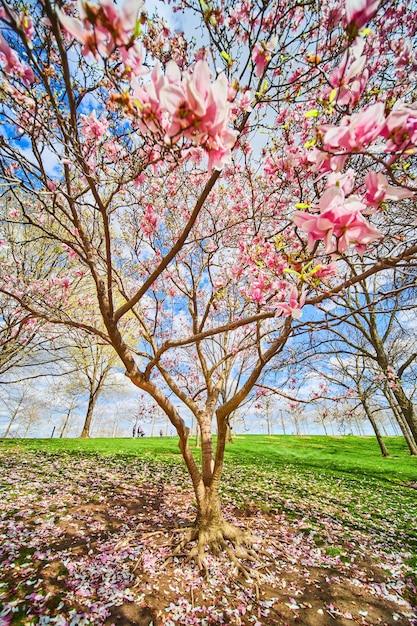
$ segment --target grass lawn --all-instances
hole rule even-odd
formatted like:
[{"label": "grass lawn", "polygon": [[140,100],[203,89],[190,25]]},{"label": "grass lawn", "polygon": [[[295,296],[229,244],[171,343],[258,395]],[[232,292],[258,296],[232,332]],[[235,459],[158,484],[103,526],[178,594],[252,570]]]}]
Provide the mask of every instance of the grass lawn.
[{"label": "grass lawn", "polygon": [[225,513],[231,522],[247,527],[255,537],[260,563],[254,564],[252,584],[241,579],[224,556],[211,557],[207,579],[182,557],[171,559],[172,541],[180,537],[179,530],[194,520],[195,510],[194,496],[178,448],[177,438],[0,440],[0,500],[6,504],[0,514],[0,624],[107,625],[237,624],[326,626],[330,624],[417,624],[417,459],[410,457],[401,438],[385,438],[391,457],[382,458],[374,438],[343,437],[235,436],[234,444],[227,447],[222,494]]},{"label": "grass lawn", "polygon": [[[410,457],[407,447],[402,437],[385,437],[385,441],[391,456],[387,458],[382,458],[375,437],[365,437],[287,436],[239,435],[234,438],[234,444],[226,447],[226,462],[239,459],[249,466],[261,464],[272,469],[280,465],[294,464],[298,467],[311,470],[315,468],[331,472],[345,472],[359,476],[369,475],[374,478],[391,482],[417,481],[417,458]],[[162,460],[182,461],[176,437],[125,439],[17,439],[0,440],[3,449],[19,447],[23,450],[42,450],[50,453],[62,451],[78,453],[96,453],[102,455],[127,455],[140,456],[150,454]]]}]

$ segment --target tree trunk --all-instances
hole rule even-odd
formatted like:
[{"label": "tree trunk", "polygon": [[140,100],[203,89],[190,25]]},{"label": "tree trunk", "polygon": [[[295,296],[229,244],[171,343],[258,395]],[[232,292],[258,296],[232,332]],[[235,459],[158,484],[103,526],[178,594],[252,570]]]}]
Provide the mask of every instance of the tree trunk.
[{"label": "tree trunk", "polygon": [[23,399],[24,395],[19,399],[17,406],[12,413],[12,415],[3,437],[7,438],[10,432],[11,428],[17,417],[18,416],[23,403]]},{"label": "tree trunk", "polygon": [[[404,419],[407,423],[415,443],[417,444],[417,417],[415,413],[413,404],[407,396],[403,389],[401,379],[397,377],[393,382],[393,386],[386,385],[386,390],[389,390],[389,394],[394,396],[398,404],[398,407],[401,412]],[[395,371],[390,365],[382,344],[378,337],[375,341],[375,348],[377,352],[377,361],[385,375],[388,384],[390,373]]]},{"label": "tree trunk", "polygon": [[[220,418],[216,411],[217,423],[217,442],[215,454],[213,447],[213,439],[211,430],[212,418],[210,411],[196,411],[195,415],[198,419],[200,429],[201,447],[201,470],[198,466],[189,446],[190,429],[186,425],[173,404],[153,382],[146,380],[139,374],[135,372],[131,376],[131,380],[140,388],[150,393],[158,405],[162,408],[176,430],[179,437],[179,447],[191,478],[197,504],[197,514],[193,525],[188,531],[173,552],[174,555],[182,553],[185,547],[191,541],[195,542],[195,546],[190,550],[189,557],[195,559],[201,569],[206,569],[206,549],[215,552],[222,550],[226,551],[231,560],[242,573],[249,574],[237,558],[229,542],[234,546],[246,545],[253,540],[252,536],[231,524],[225,520],[222,513],[220,497],[220,481],[223,467],[226,438],[228,412]],[[215,400],[211,404],[214,410]]]},{"label": "tree trunk", "polygon": [[203,420],[200,424],[201,434],[202,464],[202,480],[194,487],[197,503],[197,515],[193,527],[179,548],[182,549],[184,545],[190,541],[196,541],[196,546],[191,550],[190,557],[196,559],[200,569],[206,569],[206,562],[205,557],[207,548],[214,553],[225,551],[243,574],[249,574],[236,557],[234,551],[229,542],[234,546],[248,545],[253,539],[250,534],[226,521],[223,515],[220,496],[220,481],[223,465],[227,431],[227,423],[218,423],[218,434],[215,459],[213,452],[212,437],[207,421]]},{"label": "tree trunk", "polygon": [[373,428],[379,446],[383,457],[389,457],[389,453],[381,435],[379,428],[375,419],[371,411],[365,398],[363,396],[361,400],[366,414]]},{"label": "tree trunk", "polygon": [[91,394],[89,400],[86,417],[84,423],[82,431],[80,438],[90,438],[90,431],[93,414],[94,409],[96,402],[96,396]]},{"label": "tree trunk", "polygon": [[285,423],[284,420],[282,410],[280,410],[281,421],[281,425],[283,430],[283,434],[286,435]]},{"label": "tree trunk", "polygon": [[69,419],[71,412],[71,407],[68,411],[66,416],[64,422],[59,438],[63,438]]},{"label": "tree trunk", "polygon": [[403,434],[405,440],[409,449],[411,456],[417,456],[417,445],[413,438],[413,436],[408,424],[404,417],[402,412],[396,403],[396,399],[393,395],[392,391],[388,386],[384,390],[384,394],[388,401],[391,409],[396,420]]},{"label": "tree trunk", "polygon": [[404,391],[400,382],[396,382],[396,387],[392,390],[397,402],[413,436],[415,442],[417,445],[417,418],[415,414],[413,404],[410,400],[406,395]]},{"label": "tree trunk", "polygon": [[18,411],[15,411],[12,416],[7,427],[5,432],[3,436],[5,438],[7,438],[10,432],[12,426],[18,414]]}]

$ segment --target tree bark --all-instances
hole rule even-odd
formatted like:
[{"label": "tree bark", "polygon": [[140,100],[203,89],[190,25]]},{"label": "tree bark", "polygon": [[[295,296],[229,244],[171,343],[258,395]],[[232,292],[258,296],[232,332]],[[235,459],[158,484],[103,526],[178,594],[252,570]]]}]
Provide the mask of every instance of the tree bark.
[{"label": "tree bark", "polygon": [[387,388],[384,393],[389,403],[394,416],[403,434],[405,440],[409,449],[411,456],[417,456],[417,445],[414,440],[408,424],[405,419],[402,413],[396,403],[392,393],[392,390]]},{"label": "tree bark", "polygon": [[18,412],[17,410],[16,412],[14,412],[3,435],[3,438],[7,438],[8,437],[12,426],[17,416]]},{"label": "tree bark", "polygon": [[88,405],[87,412],[83,426],[82,432],[79,438],[90,438],[90,431],[93,413],[96,402],[96,395],[91,395],[89,399]]},{"label": "tree bark", "polygon": [[417,418],[415,413],[413,404],[411,401],[406,395],[402,387],[401,383],[396,381],[396,386],[393,390],[393,394],[397,401],[405,420],[406,420],[415,442],[417,445]]},{"label": "tree bark", "polygon": [[382,436],[377,423],[371,411],[367,401],[363,396],[361,400],[366,414],[373,428],[379,446],[383,457],[389,457],[389,453],[384,441],[383,440]]},{"label": "tree bark", "polygon": [[59,438],[63,438],[69,419],[71,412],[71,407],[68,411],[64,421],[64,423],[60,433]]}]

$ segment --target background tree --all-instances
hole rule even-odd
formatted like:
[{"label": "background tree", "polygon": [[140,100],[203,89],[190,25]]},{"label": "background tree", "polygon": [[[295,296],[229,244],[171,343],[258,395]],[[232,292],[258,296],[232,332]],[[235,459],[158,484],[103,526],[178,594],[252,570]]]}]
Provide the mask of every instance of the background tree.
[{"label": "background tree", "polygon": [[390,389],[389,396],[395,400],[402,417],[400,421],[405,435],[410,433],[416,442],[416,419],[413,405],[402,383],[402,377],[416,358],[414,346],[415,340],[415,329],[406,323],[407,311],[414,308],[415,302],[412,292],[413,287],[403,283],[403,279],[389,279],[384,288],[380,278],[359,282],[338,300],[347,314],[342,318],[339,311],[326,311],[326,322],[333,326],[332,331],[333,335],[338,338],[334,343],[331,352],[339,355],[338,361],[340,366],[341,358],[351,358],[353,363],[350,373],[358,381],[358,376],[357,359],[359,355],[368,377],[373,382],[377,381],[383,390]]},{"label": "background tree", "polygon": [[70,340],[64,348],[62,358],[66,372],[65,376],[71,380],[70,386],[75,396],[85,391],[87,398],[87,406],[80,437],[87,438],[90,434],[94,410],[100,395],[109,390],[110,386],[115,386],[116,382],[111,380],[111,372],[117,362],[117,357],[107,344],[102,344],[94,337],[72,332]]},{"label": "background tree", "polygon": [[10,436],[27,437],[33,425],[42,419],[42,415],[47,410],[47,406],[43,399],[34,391],[31,385],[27,380],[20,383],[11,384],[2,388],[2,393],[0,397],[0,401],[1,405],[0,410],[6,425],[4,432],[2,436],[6,438]]}]

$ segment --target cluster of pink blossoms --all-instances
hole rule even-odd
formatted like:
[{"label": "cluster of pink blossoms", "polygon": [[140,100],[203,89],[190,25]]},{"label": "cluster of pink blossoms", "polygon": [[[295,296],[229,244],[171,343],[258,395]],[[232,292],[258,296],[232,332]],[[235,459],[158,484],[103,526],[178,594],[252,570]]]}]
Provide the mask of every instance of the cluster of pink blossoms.
[{"label": "cluster of pink blossoms", "polygon": [[138,77],[149,71],[143,64],[143,52],[140,43],[136,41],[137,25],[143,0],[126,0],[119,10],[113,0],[101,0],[97,5],[81,0],[79,4],[81,21],[59,11],[59,18],[67,33],[83,45],[82,51],[84,55],[108,57],[117,49],[125,66],[125,72],[134,76],[132,104],[137,113],[141,132],[159,134],[162,130],[166,145],[174,145],[181,137],[190,140],[193,146],[197,146],[208,152],[209,170],[220,169],[230,161],[231,150],[238,134],[228,127],[231,116],[229,97],[231,90],[225,75],[220,73],[213,82],[208,64],[201,59],[191,68],[182,72],[175,61],[168,62],[164,73],[159,63],[155,65],[149,82],[138,81]]},{"label": "cluster of pink blossoms", "polygon": [[[3,67],[4,72],[13,77],[22,79],[25,84],[29,85],[34,82],[35,78],[33,71],[29,66],[19,60],[17,53],[10,48],[0,31],[0,61]],[[12,17],[23,31],[24,30],[29,42],[33,34],[33,24],[31,19],[23,11],[20,16],[19,16],[12,11],[10,11]],[[0,18],[7,18],[6,14],[3,8],[0,7]]]},{"label": "cluster of pink blossoms", "polygon": [[89,115],[83,114],[81,116],[81,127],[80,129],[83,136],[86,140],[100,140],[104,138],[108,132],[108,122],[106,118],[102,117],[98,119],[95,109]]},{"label": "cluster of pink blossoms", "polygon": [[366,86],[369,76],[369,71],[366,66],[367,58],[362,54],[365,42],[363,39],[358,37],[354,44],[344,56],[339,66],[335,67],[330,73],[329,77],[329,81],[331,88],[325,90],[324,95],[328,97],[333,93],[336,103],[341,106],[353,106],[358,103],[361,96]]},{"label": "cluster of pink blossoms", "polygon": [[143,66],[143,53],[142,46],[135,40],[135,36],[140,11],[143,5],[143,0],[126,0],[119,10],[113,0],[100,0],[99,4],[94,4],[80,0],[78,3],[80,20],[73,18],[58,10],[60,22],[68,33],[83,45],[82,51],[85,56],[90,55],[108,57],[117,49],[128,72],[134,75],[141,75],[147,71]]},{"label": "cluster of pink blossoms", "polygon": [[[300,211],[296,212],[294,216],[294,223],[308,235],[308,247],[311,252],[316,241],[323,240],[325,245],[325,253],[329,254],[334,252],[345,253],[351,243],[356,244],[356,248],[359,253],[363,252],[367,245],[381,237],[380,231],[372,226],[365,218],[361,212],[367,207],[355,196],[346,197],[342,188],[338,186],[333,186],[325,190],[318,204],[319,214],[315,215]],[[336,237],[337,245],[333,242]]]},{"label": "cluster of pink blossoms", "polygon": [[298,291],[296,286],[294,285],[291,290],[289,294],[289,303],[282,302],[277,305],[277,314],[286,317],[290,316],[294,319],[300,319],[302,314],[302,308],[304,305],[306,298],[306,293],[303,291],[299,297]]},{"label": "cluster of pink blossoms", "polygon": [[417,105],[398,101],[386,118],[384,103],[379,102],[343,119],[340,125],[327,124],[319,126],[319,131],[322,138],[322,150],[315,149],[310,152],[308,158],[312,166],[313,171],[319,171],[324,174],[333,171],[340,171],[343,167],[349,154],[370,150],[374,152],[392,154],[391,162],[393,162],[406,151],[414,149],[417,142]]},{"label": "cluster of pink blossoms", "polygon": [[182,72],[175,61],[169,61],[164,75],[159,64],[154,67],[150,82],[143,85],[138,82],[134,88],[134,102],[137,108],[144,133],[162,127],[166,135],[166,143],[175,142],[181,137],[189,138],[192,143],[205,149],[209,157],[209,168],[221,169],[230,159],[231,150],[236,140],[237,133],[227,126],[230,118],[229,85],[224,73],[218,75],[215,81],[211,83],[211,74],[207,61],[199,60],[194,67]]},{"label": "cluster of pink blossoms", "polygon": [[309,249],[312,250],[316,241],[324,240],[326,253],[345,252],[351,243],[356,244],[356,248],[359,253],[363,252],[366,246],[381,237],[381,233],[367,222],[364,216],[377,210],[384,200],[398,200],[414,196],[413,192],[405,188],[389,185],[386,175],[371,170],[364,178],[366,191],[363,199],[349,195],[353,190],[354,174],[351,169],[342,175],[341,171],[349,154],[369,149],[389,154],[392,163],[405,151],[414,150],[417,140],[417,107],[399,102],[395,106],[386,118],[383,103],[374,104],[342,121],[340,125],[324,125],[319,128],[323,138],[323,150],[314,149],[310,152],[309,159],[313,164],[312,169],[324,175],[330,173],[328,185],[318,204],[318,214],[295,212],[294,223],[307,234]]},{"label": "cluster of pink blossoms", "polygon": [[[294,223],[308,235],[308,247],[311,252],[317,241],[324,241],[326,253],[345,253],[350,244],[355,244],[357,252],[362,253],[367,245],[380,238],[382,234],[366,220],[365,216],[378,210],[384,200],[399,200],[415,195],[408,189],[389,184],[387,176],[381,172],[371,171],[364,177],[364,192],[362,196],[352,195],[355,184],[355,172],[351,170],[341,173],[349,155],[369,152],[388,155],[388,167],[397,161],[403,154],[412,153],[417,143],[417,105],[397,101],[387,115],[383,101],[373,104],[349,116],[344,117],[340,124],[322,124],[318,129],[322,145],[321,149],[316,147],[309,151],[307,158],[312,170],[319,174],[319,178],[328,175],[327,187],[318,204],[311,212],[295,212]],[[351,106],[357,103],[366,85],[368,74],[364,69],[363,42],[359,37],[351,48],[353,62],[349,66],[349,55],[346,54],[340,67],[334,69],[330,76],[330,82],[338,105]],[[357,20],[357,25],[362,26],[377,9],[379,3],[362,0],[346,1],[346,19]]]}]

